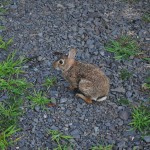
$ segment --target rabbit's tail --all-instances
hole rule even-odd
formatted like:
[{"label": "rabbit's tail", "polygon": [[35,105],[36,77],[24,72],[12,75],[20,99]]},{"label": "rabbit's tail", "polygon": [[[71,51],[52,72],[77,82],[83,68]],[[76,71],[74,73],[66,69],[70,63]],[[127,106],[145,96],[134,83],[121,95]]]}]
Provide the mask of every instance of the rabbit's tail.
[{"label": "rabbit's tail", "polygon": [[101,97],[96,100],[96,101],[101,102],[99,101],[103,101],[107,99],[107,96],[103,96],[105,97]]}]

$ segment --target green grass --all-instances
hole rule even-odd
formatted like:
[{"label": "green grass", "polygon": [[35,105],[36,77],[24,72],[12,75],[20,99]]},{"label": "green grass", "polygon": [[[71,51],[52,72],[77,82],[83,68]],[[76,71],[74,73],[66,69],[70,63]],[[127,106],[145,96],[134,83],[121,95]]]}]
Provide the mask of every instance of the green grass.
[{"label": "green grass", "polygon": [[[17,127],[13,126],[8,127],[6,130],[5,130],[1,132],[0,133],[0,149],[2,150],[6,150],[9,145],[13,144],[14,141],[9,139],[11,138],[10,137],[18,131],[20,130],[15,128]],[[16,141],[19,139],[14,140]]]},{"label": "green grass", "polygon": [[0,26],[0,30],[6,30],[5,26]]},{"label": "green grass", "polygon": [[126,80],[130,78],[132,75],[130,72],[127,71],[129,70],[123,69],[120,71],[120,76],[122,80]]},{"label": "green grass", "polygon": [[30,85],[26,80],[26,79],[21,78],[17,78],[23,73],[22,66],[23,61],[19,59],[15,59],[15,52],[13,52],[2,62],[0,64],[0,95],[6,95],[6,98],[1,101],[0,104],[0,149],[6,149],[7,146],[11,143],[10,140],[11,135],[15,133],[18,130],[15,130],[14,126],[17,126],[18,121],[19,117],[22,113],[22,111],[21,107],[23,103],[23,95],[25,96],[27,89]]},{"label": "green grass", "polygon": [[3,41],[5,40],[1,37],[0,38],[0,49],[7,50],[10,45],[12,44],[13,40],[12,38],[7,41]]},{"label": "green grass", "polygon": [[48,97],[44,96],[44,93],[42,91],[38,92],[34,91],[33,95],[28,96],[27,98],[31,101],[33,105],[32,104],[33,107],[37,105],[38,105],[45,108],[45,105],[47,105],[52,102],[52,100],[47,98]]},{"label": "green grass", "polygon": [[145,90],[150,90],[150,77],[148,77],[145,79],[145,83],[142,84],[142,88]]},{"label": "green grass", "polygon": [[70,141],[70,139],[74,138],[72,136],[64,135],[58,131],[56,130],[48,130],[48,135],[49,133],[52,137],[52,141],[55,141],[57,143],[58,147],[53,149],[56,150],[68,150],[68,146],[70,149],[72,146],[70,145],[72,145]]},{"label": "green grass", "polygon": [[11,2],[11,0],[1,0],[0,7],[3,7],[9,5]]},{"label": "green grass", "polygon": [[142,106],[142,105],[138,107],[134,107],[132,111],[132,120],[130,124],[131,125],[133,129],[138,130],[141,132],[145,132],[146,131],[150,132],[150,108],[145,106]]},{"label": "green grass", "polygon": [[114,53],[114,58],[117,60],[125,59],[129,59],[130,56],[134,56],[138,54],[139,54],[139,48],[137,42],[130,37],[126,36],[123,36],[115,40],[110,41],[105,47],[107,51]]},{"label": "green grass", "polygon": [[145,60],[149,62],[150,62],[150,58],[146,57],[142,59]]},{"label": "green grass", "polygon": [[10,105],[9,103],[7,104],[1,102],[0,105],[0,129],[1,127],[0,132],[4,130],[10,126],[17,126],[18,119],[19,117],[22,113],[22,111],[19,104],[22,102],[18,100],[20,102],[15,102],[14,104]]},{"label": "green grass", "polygon": [[6,91],[11,95],[23,95],[25,90],[32,84],[30,84],[25,80],[27,79],[10,79],[6,80],[4,79],[0,79],[0,91],[6,92]]},{"label": "green grass", "polygon": [[147,23],[150,23],[150,13],[146,13],[142,16],[142,20]]},{"label": "green grass", "polygon": [[110,145],[105,146],[99,145],[97,146],[95,146],[90,149],[93,150],[112,150],[112,147],[114,146]]},{"label": "green grass", "polygon": [[16,52],[12,52],[14,53],[9,54],[6,60],[1,63],[0,64],[0,78],[9,77],[14,76],[12,75],[17,75],[23,73],[22,67],[23,61],[24,60],[18,59],[15,60],[15,58]]},{"label": "green grass", "polygon": [[5,14],[7,11],[5,8],[1,7],[0,8],[0,14]]},{"label": "green grass", "polygon": [[122,105],[129,105],[130,103],[130,101],[128,99],[124,98],[120,98],[119,100],[118,98],[118,103]]},{"label": "green grass", "polygon": [[50,78],[47,78],[43,84],[43,86],[47,87],[47,90],[53,86],[56,82],[56,78],[54,77]]}]

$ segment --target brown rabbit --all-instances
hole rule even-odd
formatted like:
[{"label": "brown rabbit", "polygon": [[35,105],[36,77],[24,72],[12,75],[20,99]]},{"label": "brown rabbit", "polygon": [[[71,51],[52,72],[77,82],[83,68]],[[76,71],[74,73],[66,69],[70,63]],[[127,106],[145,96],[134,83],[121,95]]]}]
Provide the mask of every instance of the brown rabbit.
[{"label": "brown rabbit", "polygon": [[70,89],[75,90],[73,89],[78,89],[82,94],[77,93],[76,96],[81,98],[87,102],[88,103],[92,103],[92,100],[99,101],[101,101],[106,100],[109,90],[109,80],[103,72],[97,67],[93,65],[80,62],[75,60],[76,51],[75,49],[71,49],[68,56],[62,56],[59,60],[55,61],[53,65],[55,69],[60,70],[61,70],[64,77],[70,84]]}]

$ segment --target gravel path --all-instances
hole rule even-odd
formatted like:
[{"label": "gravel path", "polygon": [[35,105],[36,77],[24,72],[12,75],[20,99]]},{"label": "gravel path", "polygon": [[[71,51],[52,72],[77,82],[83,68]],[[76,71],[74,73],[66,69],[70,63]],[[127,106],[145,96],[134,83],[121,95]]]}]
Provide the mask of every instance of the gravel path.
[{"label": "gravel path", "polygon": [[[24,55],[28,57],[38,56],[37,61],[29,62],[25,67],[27,72],[26,76],[30,82],[37,83],[37,89],[46,77],[56,76],[58,81],[56,85],[47,92],[49,96],[56,100],[56,107],[49,107],[48,110],[44,110],[37,106],[34,110],[25,108],[25,113],[20,119],[20,125],[22,129],[17,136],[22,136],[21,140],[9,149],[13,150],[17,149],[24,150],[38,150],[39,147],[43,150],[47,147],[51,150],[55,146],[46,132],[47,129],[55,129],[74,137],[75,150],[87,150],[93,146],[103,143],[106,144],[113,144],[115,149],[124,150],[122,149],[131,150],[135,147],[138,149],[146,150],[150,149],[150,144],[141,138],[141,133],[134,131],[130,131],[131,127],[129,125],[131,118],[131,108],[125,105],[121,105],[117,102],[120,97],[124,97],[130,100],[134,105],[138,105],[140,101],[144,101],[149,97],[145,93],[141,92],[141,85],[147,75],[146,63],[140,59],[136,58],[129,60],[115,61],[111,53],[106,52],[104,46],[109,40],[114,39],[122,35],[130,35],[137,39],[141,46],[141,50],[149,54],[150,49],[149,45],[150,41],[150,24],[146,23],[142,20],[142,16],[150,7],[148,0],[142,0],[133,4],[128,3],[122,0],[54,0],[13,0],[9,13],[3,23],[8,28],[3,34],[7,37],[14,37],[14,43],[9,50],[18,49],[20,56]],[[111,89],[108,100],[99,103],[95,102],[90,105],[87,104],[80,99],[74,97],[74,93],[67,89],[67,84],[61,76],[59,72],[55,72],[52,67],[52,62],[57,59],[53,53],[56,51],[67,53],[71,47],[78,49],[77,59],[98,65],[104,64],[103,69],[111,81]],[[123,67],[134,74],[129,80],[122,81],[119,75],[120,71]],[[3,51],[0,58],[4,57]]]}]

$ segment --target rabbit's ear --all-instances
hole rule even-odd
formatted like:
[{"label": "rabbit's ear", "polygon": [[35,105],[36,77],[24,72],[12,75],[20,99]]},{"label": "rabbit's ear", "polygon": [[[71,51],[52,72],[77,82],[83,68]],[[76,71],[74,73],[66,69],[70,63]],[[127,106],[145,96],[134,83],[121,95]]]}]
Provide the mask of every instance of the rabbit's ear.
[{"label": "rabbit's ear", "polygon": [[68,58],[70,59],[74,59],[76,55],[76,49],[71,49],[69,52]]}]

